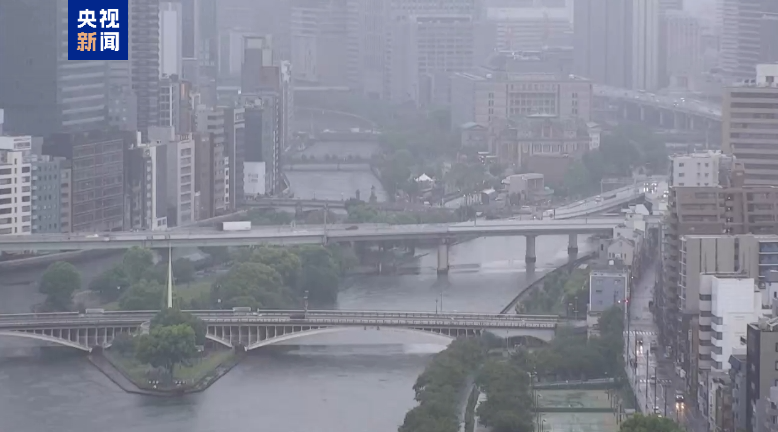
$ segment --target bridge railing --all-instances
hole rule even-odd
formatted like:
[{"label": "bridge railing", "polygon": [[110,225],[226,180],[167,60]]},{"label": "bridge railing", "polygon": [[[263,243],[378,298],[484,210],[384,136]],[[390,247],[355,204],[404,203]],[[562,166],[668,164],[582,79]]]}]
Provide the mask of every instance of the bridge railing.
[{"label": "bridge railing", "polygon": [[554,321],[541,322],[537,321],[480,320],[476,321],[452,318],[448,319],[438,319],[366,318],[357,317],[351,318],[337,318],[311,317],[296,319],[286,317],[244,316],[242,317],[207,317],[203,320],[210,325],[218,324],[233,325],[237,323],[248,324],[267,325],[271,324],[303,326],[354,325],[379,326],[412,326],[457,327],[492,328],[538,328],[551,329],[556,328],[558,323]]}]

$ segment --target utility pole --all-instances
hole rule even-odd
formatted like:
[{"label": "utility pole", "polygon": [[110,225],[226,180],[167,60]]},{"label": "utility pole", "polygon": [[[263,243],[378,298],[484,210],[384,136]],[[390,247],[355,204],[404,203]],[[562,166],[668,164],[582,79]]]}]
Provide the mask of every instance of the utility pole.
[{"label": "utility pole", "polygon": [[168,270],[167,293],[167,308],[169,309],[173,308],[173,283],[172,260],[172,247],[169,247],[168,266]]},{"label": "utility pole", "polygon": [[304,299],[303,297],[304,303],[304,317],[307,317],[308,305],[308,291],[307,289],[304,293]]}]

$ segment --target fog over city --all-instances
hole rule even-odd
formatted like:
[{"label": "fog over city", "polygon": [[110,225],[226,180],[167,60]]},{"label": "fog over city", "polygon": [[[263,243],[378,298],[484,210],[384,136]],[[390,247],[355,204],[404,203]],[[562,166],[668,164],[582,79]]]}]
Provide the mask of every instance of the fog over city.
[{"label": "fog over city", "polygon": [[778,5],[778,0],[0,0],[0,432],[210,432],[236,430],[307,432],[778,432]]}]

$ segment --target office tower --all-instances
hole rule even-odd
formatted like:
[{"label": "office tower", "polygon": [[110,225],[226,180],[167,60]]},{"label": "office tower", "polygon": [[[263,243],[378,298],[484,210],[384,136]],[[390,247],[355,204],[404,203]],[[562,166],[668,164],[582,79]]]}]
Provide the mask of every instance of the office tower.
[{"label": "office tower", "polygon": [[160,80],[159,99],[159,112],[160,116],[159,125],[164,127],[168,126],[173,127],[177,135],[189,134],[193,132],[194,124],[194,108],[192,104],[192,85],[190,82],[181,80],[177,75],[171,76],[162,76]]},{"label": "office tower", "polygon": [[196,55],[199,62],[199,80],[196,84],[201,94],[203,103],[210,107],[215,107],[217,102],[216,91],[218,76],[218,0],[198,0],[198,14],[197,41],[199,50]]},{"label": "office tower", "polygon": [[492,64],[469,73],[456,73],[451,76],[451,109],[452,127],[458,127],[467,122],[473,122],[486,127],[494,120],[534,114],[541,114],[559,117],[573,117],[582,119],[587,122],[590,120],[592,104],[592,82],[575,76],[550,73],[520,74],[508,72],[503,67],[513,54],[501,54]]},{"label": "office tower", "polygon": [[[192,133],[177,134],[172,126],[164,127],[150,127],[149,132],[149,141],[146,145],[157,149],[155,158],[157,178],[155,187],[157,191],[155,200],[157,208],[156,213],[163,214],[161,207],[166,206],[164,213],[168,227],[188,225],[195,221],[194,212],[196,200],[195,182],[196,178],[195,161],[195,143]],[[160,199],[165,195],[165,200]]]},{"label": "office tower", "polygon": [[737,160],[745,165],[745,185],[778,185],[778,122],[778,64],[757,65],[757,75],[755,79],[725,89],[722,107],[722,149],[725,153],[735,156]]},{"label": "office tower", "polygon": [[32,140],[30,136],[0,136],[0,235],[17,235],[30,234],[32,230],[32,212],[31,193],[32,189],[30,155],[32,147]]},{"label": "office tower", "polygon": [[72,162],[72,180],[71,195],[72,199],[71,232],[97,232],[122,230],[124,220],[124,151],[137,143],[136,133],[119,131],[98,130],[86,132],[55,134],[45,139],[43,145],[43,154],[68,159]]},{"label": "office tower", "polygon": [[70,184],[69,174],[71,163],[64,158],[41,155],[32,155],[31,163],[32,177],[32,233],[57,233],[69,231],[69,190]]},{"label": "office tower", "polygon": [[656,91],[659,87],[660,60],[659,56],[660,28],[660,17],[659,0],[632,0],[632,30],[631,34],[632,46],[632,84],[631,88],[641,90]]},{"label": "office tower", "polygon": [[272,166],[273,150],[273,126],[275,122],[273,112],[269,110],[265,115],[261,99],[244,100],[244,120],[245,126],[244,133],[245,137],[243,170],[244,168],[243,192],[246,200],[255,199],[268,193],[272,188],[272,182],[267,173],[268,165]]},{"label": "office tower", "polygon": [[[0,88],[0,107],[5,108],[5,129],[7,134],[42,136],[57,132],[71,132],[105,128],[107,124],[107,64],[102,61],[67,61],[67,44],[63,43],[68,38],[66,0],[30,0],[26,1],[0,1]],[[31,23],[45,23],[45,25],[31,25]]]},{"label": "office tower", "polygon": [[531,4],[512,7],[486,7],[485,16],[478,27],[480,35],[489,39],[489,43],[485,44],[490,49],[482,51],[482,55],[488,53],[495,49],[503,51],[526,51],[541,50],[546,47],[571,46],[573,42],[573,24],[570,19],[567,10],[563,7],[544,7]]},{"label": "office tower", "polygon": [[242,107],[232,107],[228,108],[224,108],[225,126],[225,149],[226,155],[229,161],[229,176],[228,180],[229,200],[230,208],[235,209],[244,201],[244,163],[245,141],[246,137],[245,130],[245,109]]},{"label": "office tower", "polygon": [[725,74],[733,81],[748,80],[753,79],[753,71],[758,63],[770,63],[778,61],[778,22],[776,18],[778,14],[778,2],[771,0],[720,0],[720,23],[722,27],[720,45],[720,62]]},{"label": "office tower", "polygon": [[176,75],[181,76],[182,70],[182,36],[183,32],[182,23],[182,4],[178,2],[161,2],[159,16],[160,30],[159,52],[160,60],[160,75]]},{"label": "office tower", "polygon": [[691,90],[695,88],[695,83],[702,71],[702,57],[703,51],[699,20],[693,16],[682,11],[669,10],[662,16],[662,41],[664,62],[663,79],[664,83],[674,88]]},{"label": "office tower", "polygon": [[226,213],[225,194],[225,165],[224,160],[225,152],[224,111],[220,108],[202,110],[198,115],[198,119],[203,119],[197,124],[198,131],[195,137],[195,189],[199,197],[199,206],[197,210],[197,220],[207,219]]},{"label": "office tower", "polygon": [[747,328],[746,371],[746,383],[745,426],[747,431],[770,431],[774,429],[773,417],[778,414],[775,409],[775,405],[778,401],[778,390],[775,385],[778,380],[778,342],[778,320],[772,319],[762,319],[755,323],[749,324]]},{"label": "office tower", "polygon": [[158,100],[160,72],[160,0],[130,0],[129,4],[130,20],[129,65],[131,69],[131,78],[132,88],[137,98],[137,127],[146,141],[149,127],[158,125],[159,117],[159,104]]},{"label": "office tower", "polygon": [[360,82],[360,60],[358,14],[360,0],[340,0],[325,2],[306,0],[297,0],[292,2],[290,23],[291,61],[294,66],[294,78],[301,81],[329,86],[345,86],[358,89]]},{"label": "office tower", "polygon": [[469,71],[474,65],[475,24],[471,15],[416,15],[398,16],[388,25],[389,29],[385,43],[386,52],[385,61],[386,72],[384,98],[396,103],[411,102],[420,106],[448,106],[448,76],[453,73]]},{"label": "office tower", "polygon": [[[127,197],[125,229],[156,230],[164,230],[168,228],[168,195],[168,181],[176,181],[168,178],[168,142],[155,140],[150,142],[142,143],[132,148],[127,150],[125,157],[125,190]],[[161,129],[158,127],[151,127],[148,135],[155,135],[155,129]]]},{"label": "office tower", "polygon": [[575,74],[591,79],[595,83],[624,88],[632,88],[632,61],[633,49],[632,38],[633,0],[575,0],[574,5],[574,26]]},{"label": "office tower", "polygon": [[[242,68],[241,97],[246,104],[246,158],[244,164],[244,175],[256,180],[257,172],[249,172],[249,162],[264,162],[265,194],[275,194],[282,184],[280,157],[283,150],[287,145],[290,134],[293,108],[292,72],[290,63],[285,61],[275,63],[269,37],[246,36],[244,40],[244,59]],[[250,105],[252,110],[261,110],[261,123],[255,123],[259,135],[250,137],[248,116]],[[253,169],[258,169],[259,165],[252,165]]]}]

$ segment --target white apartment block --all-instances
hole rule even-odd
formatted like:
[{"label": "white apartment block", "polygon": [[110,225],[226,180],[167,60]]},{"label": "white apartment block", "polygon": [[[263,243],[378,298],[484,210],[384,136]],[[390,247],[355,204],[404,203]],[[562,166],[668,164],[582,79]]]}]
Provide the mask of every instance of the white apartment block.
[{"label": "white apartment block", "polygon": [[592,105],[592,85],[590,81],[575,77],[561,77],[555,74],[511,74],[484,70],[473,73],[455,73],[451,79],[451,106],[452,128],[470,122],[486,126],[498,119],[508,119],[512,117],[539,114],[545,114],[563,118],[578,118],[587,122],[590,120]]},{"label": "white apartment block", "polygon": [[732,158],[717,151],[708,151],[710,152],[695,153],[683,155],[675,155],[671,157],[671,167],[670,186],[674,187],[695,186],[715,186],[719,184],[719,177],[720,167],[723,161],[731,163]]},{"label": "white apartment block", "polygon": [[663,27],[665,42],[664,46],[665,66],[665,72],[672,88],[694,90],[695,83],[702,71],[702,61],[703,53],[700,24],[697,18],[683,11],[667,10],[663,18]]},{"label": "white apartment block", "polygon": [[659,23],[660,17],[659,0],[633,0],[632,5],[632,73],[632,87],[639,90],[654,91],[659,88],[659,70],[660,64],[659,57],[660,27]]},{"label": "white apartment block", "polygon": [[31,165],[29,157],[32,146],[32,140],[30,136],[18,136],[12,137],[0,136],[0,235],[17,235],[30,234],[32,222],[31,203]]},{"label": "white apartment block", "polygon": [[185,134],[177,135],[172,127],[151,127],[149,131],[149,138],[155,146],[166,149],[166,173],[167,181],[166,190],[168,211],[166,223],[170,226],[180,226],[189,224],[196,220],[193,216],[195,186],[195,161],[194,157],[195,147],[194,139],[191,134]]}]

